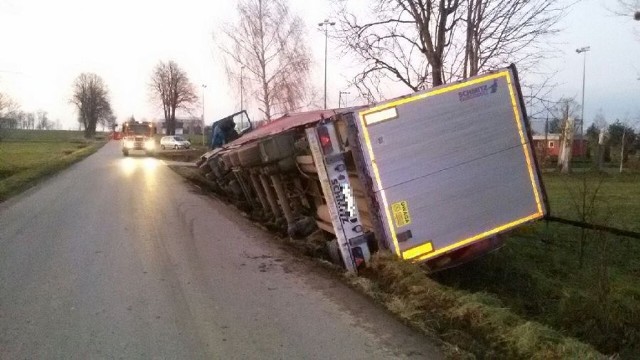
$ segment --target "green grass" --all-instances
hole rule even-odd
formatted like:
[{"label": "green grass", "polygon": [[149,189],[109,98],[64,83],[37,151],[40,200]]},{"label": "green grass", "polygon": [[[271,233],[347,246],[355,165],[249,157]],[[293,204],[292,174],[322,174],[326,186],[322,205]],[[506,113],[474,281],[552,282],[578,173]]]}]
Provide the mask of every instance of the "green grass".
[{"label": "green grass", "polygon": [[[79,142],[84,141],[84,133],[80,131],[52,130],[43,131],[41,130],[26,130],[18,129],[8,130],[4,129],[1,134],[0,141],[5,142],[19,141],[40,142],[38,141],[47,142],[59,142],[64,141]],[[100,139],[106,135],[102,133],[99,133],[95,136]]]},{"label": "green grass", "polygon": [[0,143],[0,202],[25,190],[44,178],[57,172],[93,153],[106,142],[102,141],[84,140],[81,132],[69,131],[43,131],[14,130],[3,132],[3,137]]},{"label": "green grass", "polygon": [[[504,248],[468,265],[433,275],[441,283],[465,291],[490,293],[517,314],[528,320],[539,322],[592,345],[604,354],[617,354],[624,359],[640,358],[640,245],[637,240],[587,230],[582,266],[580,262],[580,229],[562,224],[539,222],[522,228],[510,235]],[[593,194],[598,189],[593,212],[586,219],[591,222],[639,231],[640,207],[640,174],[615,175],[587,174],[587,194]],[[563,176],[549,173],[544,178],[553,215],[579,220],[581,213],[574,203],[583,204],[580,195],[583,184],[582,175]]]},{"label": "green grass", "polygon": [[640,232],[640,173],[635,172],[621,174],[601,173],[590,173],[585,176],[581,174],[563,175],[550,173],[543,176],[549,198],[551,214],[575,220],[580,220],[581,214],[583,185],[586,184],[588,200],[595,195],[594,213],[589,220],[595,223],[603,223],[607,225]]}]

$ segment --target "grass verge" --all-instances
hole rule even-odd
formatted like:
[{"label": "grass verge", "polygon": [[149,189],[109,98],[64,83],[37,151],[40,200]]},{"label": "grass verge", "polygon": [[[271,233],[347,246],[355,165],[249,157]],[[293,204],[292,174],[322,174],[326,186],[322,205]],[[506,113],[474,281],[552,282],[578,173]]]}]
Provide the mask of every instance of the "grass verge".
[{"label": "grass verge", "polygon": [[[445,346],[445,351],[449,358],[469,358],[554,359],[569,358],[582,359],[597,359],[606,358],[592,347],[538,322],[525,319],[510,309],[507,304],[495,296],[483,291],[466,291],[441,284],[431,278],[417,265],[396,260],[392,255],[380,253],[374,256],[371,266],[360,276],[343,275],[349,284],[373,298],[414,328],[430,336],[434,334],[451,346]],[[216,186],[201,175],[197,168],[171,166],[175,172],[204,189],[209,191]],[[324,249],[323,243],[316,241],[294,241],[285,239],[284,241],[306,255],[317,258],[322,256]]]},{"label": "grass verge", "polygon": [[352,283],[385,305],[388,309],[413,326],[426,332],[435,332],[443,340],[458,347],[477,358],[544,359],[599,359],[605,357],[592,347],[537,322],[524,319],[513,312],[495,296],[484,292],[472,292],[457,290],[439,283],[430,278],[418,265],[398,260],[389,253],[377,253],[373,258],[370,268],[359,277],[349,277]]},{"label": "grass verge", "polygon": [[[43,179],[85,158],[96,151],[106,143],[106,141],[86,141],[82,139],[73,138],[64,132],[62,132],[65,136],[56,140],[56,134],[39,135],[35,140],[29,140],[28,136],[16,138],[0,142],[0,202],[4,201],[33,186]],[[38,131],[43,134],[47,131]]]}]

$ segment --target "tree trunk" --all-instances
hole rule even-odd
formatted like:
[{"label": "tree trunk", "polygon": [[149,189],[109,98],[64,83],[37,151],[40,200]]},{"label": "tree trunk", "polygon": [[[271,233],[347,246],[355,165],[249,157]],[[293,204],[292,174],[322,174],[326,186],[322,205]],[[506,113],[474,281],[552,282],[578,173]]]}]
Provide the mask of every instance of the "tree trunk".
[{"label": "tree trunk", "polygon": [[572,118],[567,119],[564,131],[565,131],[564,139],[562,143],[562,162],[561,173],[567,174],[571,172],[571,164],[573,144],[573,139],[574,119]]}]

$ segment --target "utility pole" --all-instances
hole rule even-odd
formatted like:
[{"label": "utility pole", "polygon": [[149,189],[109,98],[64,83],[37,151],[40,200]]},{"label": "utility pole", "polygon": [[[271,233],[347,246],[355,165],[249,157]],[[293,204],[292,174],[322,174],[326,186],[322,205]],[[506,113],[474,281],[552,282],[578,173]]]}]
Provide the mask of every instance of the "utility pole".
[{"label": "utility pole", "polygon": [[242,65],[240,70],[240,97],[241,95],[240,102],[240,109],[242,112],[243,108],[243,71],[245,67],[246,66]]},{"label": "utility pole", "polygon": [[336,22],[331,22],[327,19],[324,20],[324,21],[318,24],[319,27],[324,30],[325,34],[325,53],[324,76],[324,109],[327,109],[327,66],[328,44],[328,27],[330,26],[334,26]]},{"label": "utility pole", "polygon": [[[350,92],[344,91],[339,91],[339,97],[338,108],[341,108],[342,100],[342,95],[346,95],[350,94]],[[346,100],[345,101],[345,107],[346,105]],[[344,98],[346,99],[346,97]]]},{"label": "utility pole", "polygon": [[204,96],[207,85],[206,84],[202,84],[202,119],[201,117],[202,123],[202,144],[204,147],[205,143],[205,98]]},{"label": "utility pole", "polygon": [[545,121],[545,134],[543,150],[543,163],[545,163],[547,159],[548,149],[548,145],[549,145],[548,141],[549,125],[549,119],[548,114]]},{"label": "utility pole", "polygon": [[590,46],[586,46],[575,50],[578,54],[583,53],[583,70],[582,93],[581,116],[581,128],[580,149],[581,155],[584,156],[584,119],[585,91],[586,69],[586,53],[590,50]]},{"label": "utility pole", "polygon": [[[245,67],[244,65],[241,66],[240,77],[240,97],[241,95],[240,102],[240,111],[244,110],[243,109],[243,71]],[[243,122],[244,118],[242,115],[241,117],[240,132],[243,128]]]},{"label": "utility pole", "polygon": [[624,152],[625,144],[626,128],[627,128],[626,124],[623,124],[623,131],[621,143],[621,153],[619,172],[622,173],[623,171]]}]

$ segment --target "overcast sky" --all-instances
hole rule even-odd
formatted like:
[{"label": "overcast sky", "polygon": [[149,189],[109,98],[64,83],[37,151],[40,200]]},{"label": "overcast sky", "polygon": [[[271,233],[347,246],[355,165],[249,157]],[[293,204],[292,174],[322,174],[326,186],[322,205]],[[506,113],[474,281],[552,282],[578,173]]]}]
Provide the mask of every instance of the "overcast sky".
[{"label": "overcast sky", "polygon": [[[133,114],[137,119],[161,117],[162,112],[148,97],[148,83],[152,69],[159,60],[173,59],[185,69],[201,95],[201,84],[207,84],[204,94],[206,120],[210,122],[238,110],[240,97],[228,85],[221,56],[212,35],[226,23],[233,20],[235,2],[214,0],[148,1],[124,0],[97,1],[85,0],[0,0],[0,89],[19,102],[24,111],[47,110],[52,120],[59,119],[66,128],[77,127],[75,111],[69,102],[72,81],[82,72],[94,72],[103,77],[110,89],[113,107],[119,121]],[[584,0],[575,5],[560,25],[564,32],[553,41],[560,44],[557,58],[549,61],[548,68],[557,69],[555,97],[568,96],[580,100],[582,81],[582,57],[574,52],[577,47],[592,46],[587,58],[587,73],[585,117],[589,122],[600,108],[608,119],[640,117],[640,24],[628,18],[614,17],[606,9],[614,5],[615,0]],[[329,0],[290,0],[291,7],[306,21],[309,42],[314,58],[313,82],[321,92],[323,84],[324,35],[317,30],[317,24],[330,14]],[[337,55],[337,45],[329,42],[329,107],[337,106],[338,91],[346,89],[347,80],[354,74],[346,60]],[[408,92],[402,88],[394,87],[387,96],[392,98]],[[350,101],[354,101],[355,91],[351,90]]]}]

